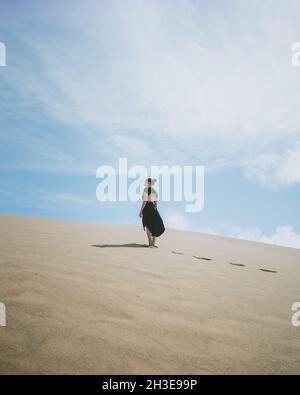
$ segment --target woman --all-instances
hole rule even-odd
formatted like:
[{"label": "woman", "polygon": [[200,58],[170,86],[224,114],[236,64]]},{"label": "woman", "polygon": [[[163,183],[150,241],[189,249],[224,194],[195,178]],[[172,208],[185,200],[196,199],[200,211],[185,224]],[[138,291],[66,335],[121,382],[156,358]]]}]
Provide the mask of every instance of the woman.
[{"label": "woman", "polygon": [[155,246],[156,237],[159,237],[165,230],[163,222],[157,209],[157,192],[152,187],[157,180],[149,178],[145,182],[146,187],[143,194],[143,201],[139,216],[142,218],[143,227],[145,231],[146,230],[150,249],[157,246]]}]

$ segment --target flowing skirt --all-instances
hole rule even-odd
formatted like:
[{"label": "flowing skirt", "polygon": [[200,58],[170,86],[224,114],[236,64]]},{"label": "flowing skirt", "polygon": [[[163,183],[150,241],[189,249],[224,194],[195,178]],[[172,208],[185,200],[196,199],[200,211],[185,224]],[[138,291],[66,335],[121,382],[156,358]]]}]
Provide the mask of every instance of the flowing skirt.
[{"label": "flowing skirt", "polygon": [[165,231],[165,229],[163,221],[155,205],[151,202],[147,202],[144,208],[143,213],[142,221],[144,229],[146,226],[152,234],[153,236],[158,237]]}]

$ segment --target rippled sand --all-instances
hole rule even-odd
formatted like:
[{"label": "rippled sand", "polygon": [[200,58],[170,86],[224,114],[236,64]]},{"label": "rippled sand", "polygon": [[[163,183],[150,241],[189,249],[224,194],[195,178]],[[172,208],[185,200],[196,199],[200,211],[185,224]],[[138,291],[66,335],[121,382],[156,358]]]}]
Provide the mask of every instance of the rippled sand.
[{"label": "rippled sand", "polygon": [[37,373],[142,374],[166,374],[283,373],[300,373],[300,327],[291,326],[292,304],[300,299],[300,250],[183,231],[167,230],[159,241],[159,249],[144,248],[146,237],[141,228],[127,226],[101,225],[8,215],[0,215],[0,302],[5,303],[7,311],[7,327],[0,327],[0,373]]}]

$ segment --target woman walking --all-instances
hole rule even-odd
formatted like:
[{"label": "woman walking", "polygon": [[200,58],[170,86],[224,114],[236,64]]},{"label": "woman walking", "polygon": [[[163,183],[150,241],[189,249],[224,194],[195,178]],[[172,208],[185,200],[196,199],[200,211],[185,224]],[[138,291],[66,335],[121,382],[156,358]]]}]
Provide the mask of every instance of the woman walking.
[{"label": "woman walking", "polygon": [[139,214],[142,219],[143,227],[145,231],[146,229],[148,239],[149,247],[152,248],[156,247],[155,245],[156,237],[159,237],[165,230],[165,228],[161,217],[157,209],[157,193],[153,187],[152,187],[157,180],[149,178],[145,182],[146,189],[144,189],[142,206]]}]

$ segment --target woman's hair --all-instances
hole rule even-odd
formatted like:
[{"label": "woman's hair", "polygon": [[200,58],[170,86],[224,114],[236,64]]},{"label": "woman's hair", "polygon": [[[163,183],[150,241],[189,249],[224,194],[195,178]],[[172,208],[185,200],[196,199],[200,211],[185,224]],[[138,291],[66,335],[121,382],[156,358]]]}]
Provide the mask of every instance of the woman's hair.
[{"label": "woman's hair", "polygon": [[154,178],[150,178],[150,177],[146,179],[146,181],[149,185],[149,182],[152,186],[156,181],[156,179]]},{"label": "woman's hair", "polygon": [[145,181],[145,185],[147,188],[148,194],[149,196],[152,192],[152,186],[156,181],[156,179],[154,178],[150,178],[150,177],[146,179]]}]

